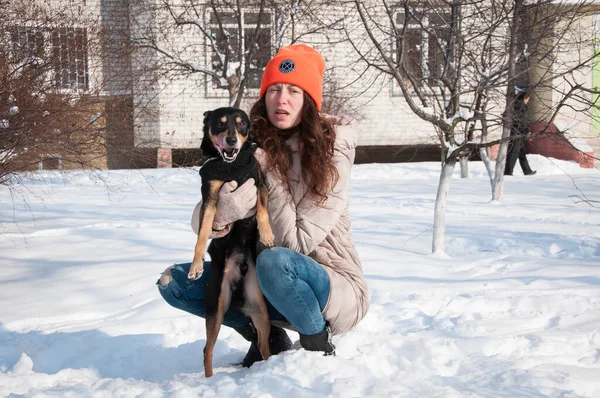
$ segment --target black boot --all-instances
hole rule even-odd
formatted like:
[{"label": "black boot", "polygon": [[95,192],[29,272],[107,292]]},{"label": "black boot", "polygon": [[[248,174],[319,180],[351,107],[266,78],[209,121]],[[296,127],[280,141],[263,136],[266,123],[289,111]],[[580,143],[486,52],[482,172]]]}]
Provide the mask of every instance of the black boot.
[{"label": "black boot", "polygon": [[327,325],[323,331],[319,333],[312,335],[306,335],[300,334],[300,343],[302,347],[306,350],[311,351],[323,351],[325,356],[331,355],[335,355],[335,347],[332,342],[332,337],[331,328]]},{"label": "black boot", "polygon": [[[252,323],[249,324],[241,328],[234,329],[247,340],[252,343],[249,350],[241,363],[243,367],[251,367],[254,363],[263,359],[257,343],[258,339],[258,335]],[[269,346],[271,354],[275,355],[290,349],[292,345],[292,343],[284,329],[271,325],[271,328],[269,338]]]}]

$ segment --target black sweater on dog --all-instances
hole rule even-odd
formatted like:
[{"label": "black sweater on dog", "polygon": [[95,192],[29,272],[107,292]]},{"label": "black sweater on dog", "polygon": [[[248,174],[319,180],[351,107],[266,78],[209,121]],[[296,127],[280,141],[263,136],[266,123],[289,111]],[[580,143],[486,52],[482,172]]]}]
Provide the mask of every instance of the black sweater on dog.
[{"label": "black sweater on dog", "polygon": [[256,145],[244,145],[241,149],[234,162],[226,162],[220,157],[205,162],[199,171],[203,183],[210,180],[231,181],[236,181],[239,187],[250,178],[254,178],[257,183],[260,170],[260,166],[254,155],[256,149]]}]

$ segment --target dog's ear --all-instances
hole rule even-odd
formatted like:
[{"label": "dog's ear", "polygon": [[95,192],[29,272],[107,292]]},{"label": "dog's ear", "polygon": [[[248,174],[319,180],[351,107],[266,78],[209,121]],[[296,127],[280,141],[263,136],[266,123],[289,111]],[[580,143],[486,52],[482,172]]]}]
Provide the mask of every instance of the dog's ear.
[{"label": "dog's ear", "polygon": [[208,134],[209,130],[209,122],[210,116],[212,113],[212,111],[205,111],[203,115],[204,116],[203,123],[203,132],[205,136]]},{"label": "dog's ear", "polygon": [[254,138],[254,132],[252,123],[247,113],[240,109],[239,110],[239,115],[245,123],[245,132],[247,136],[246,142],[253,142]]},{"label": "dog's ear", "polygon": [[202,140],[201,143],[200,148],[203,155],[203,156],[208,157],[210,157],[211,147],[213,146],[212,143],[209,138],[205,135]]},{"label": "dog's ear", "polygon": [[250,123],[248,126],[248,136],[247,141],[250,142],[254,143],[254,128],[252,124]]},{"label": "dog's ear", "polygon": [[213,157],[218,155],[218,151],[215,148],[209,136],[210,126],[210,118],[213,111],[207,111],[202,115],[204,115],[203,126],[203,131],[204,133],[200,148],[202,152],[204,157]]}]

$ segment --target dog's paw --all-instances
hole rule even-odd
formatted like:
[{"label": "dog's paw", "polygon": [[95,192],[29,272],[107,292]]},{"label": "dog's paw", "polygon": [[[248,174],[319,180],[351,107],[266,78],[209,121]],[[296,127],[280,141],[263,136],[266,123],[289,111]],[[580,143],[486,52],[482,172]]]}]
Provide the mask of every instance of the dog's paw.
[{"label": "dog's paw", "polygon": [[188,278],[192,280],[193,280],[199,279],[203,272],[203,264],[197,265],[199,264],[192,264],[192,265],[188,274]]},{"label": "dog's paw", "polygon": [[[275,238],[273,234],[271,233],[269,234],[261,234],[260,239],[260,243],[266,248],[270,248],[275,246],[274,240]],[[262,236],[265,235],[267,236]]]}]

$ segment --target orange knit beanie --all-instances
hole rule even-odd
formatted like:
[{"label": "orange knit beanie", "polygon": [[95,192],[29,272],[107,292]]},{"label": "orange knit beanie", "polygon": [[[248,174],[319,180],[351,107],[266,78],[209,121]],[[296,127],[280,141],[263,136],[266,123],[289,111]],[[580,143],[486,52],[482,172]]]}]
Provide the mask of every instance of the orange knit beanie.
[{"label": "orange knit beanie", "polygon": [[297,44],[285,47],[282,47],[274,57],[270,60],[265,68],[262,78],[260,92],[260,98],[264,95],[269,86],[276,83],[285,83],[294,85],[303,89],[314,101],[319,111],[321,109],[322,101],[322,80],[325,67],[325,62],[321,54],[309,46],[302,44]]}]

